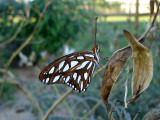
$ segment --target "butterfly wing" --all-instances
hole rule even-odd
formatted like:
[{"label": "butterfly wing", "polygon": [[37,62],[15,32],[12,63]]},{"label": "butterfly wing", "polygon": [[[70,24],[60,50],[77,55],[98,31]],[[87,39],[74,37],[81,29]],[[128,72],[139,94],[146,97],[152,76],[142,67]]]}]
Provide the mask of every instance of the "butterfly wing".
[{"label": "butterfly wing", "polygon": [[84,52],[78,52],[67,55],[60,58],[51,63],[43,69],[39,76],[39,80],[40,79],[42,83],[47,84],[66,84],[71,87],[75,90],[81,92],[81,91],[85,91],[88,87],[90,83],[92,74],[93,74],[95,67],[94,57],[94,53],[91,51],[86,51]]}]

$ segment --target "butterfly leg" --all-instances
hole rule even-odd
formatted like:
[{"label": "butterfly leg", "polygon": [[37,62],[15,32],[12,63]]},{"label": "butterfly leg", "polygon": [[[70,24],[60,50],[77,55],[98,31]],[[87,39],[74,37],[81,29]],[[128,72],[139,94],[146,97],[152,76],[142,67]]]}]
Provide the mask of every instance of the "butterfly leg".
[{"label": "butterfly leg", "polygon": [[96,68],[95,69],[97,72],[101,77],[102,78],[103,78]]},{"label": "butterfly leg", "polygon": [[104,57],[104,58],[100,56],[100,59],[105,59],[109,58],[110,60],[111,56]]}]

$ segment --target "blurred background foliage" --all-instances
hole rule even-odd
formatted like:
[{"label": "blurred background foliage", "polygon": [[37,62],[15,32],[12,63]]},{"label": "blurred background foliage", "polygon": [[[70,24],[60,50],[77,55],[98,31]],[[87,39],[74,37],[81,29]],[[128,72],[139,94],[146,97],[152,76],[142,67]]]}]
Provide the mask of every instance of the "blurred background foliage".
[{"label": "blurred background foliage", "polygon": [[[48,7],[44,16],[32,40],[22,51],[23,55],[29,59],[32,51],[35,51],[35,59],[30,67],[26,65],[19,67],[19,61],[23,58],[17,56],[10,68],[11,74],[8,79],[12,79],[19,82],[23,86],[28,89],[36,99],[44,114],[49,109],[51,105],[57,101],[69,88],[64,85],[57,85],[47,86],[40,83],[38,79],[38,76],[43,67],[58,58],[65,54],[76,51],[85,51],[91,50],[94,43],[93,39],[94,33],[94,22],[93,18],[97,16],[99,17],[97,27],[98,27],[97,40],[101,50],[100,54],[103,58],[112,55],[117,50],[127,46],[128,44],[123,35],[123,29],[129,30],[133,35],[138,33],[137,38],[141,36],[147,28],[151,20],[149,14],[145,16],[139,16],[138,20],[138,29],[135,28],[135,16],[128,15],[120,16],[118,15],[126,12],[121,6],[122,3],[118,1],[112,2],[105,0],[85,0],[54,0],[54,2]],[[14,36],[18,28],[22,25],[20,30],[12,42],[9,43],[0,47],[0,67],[4,68],[8,60],[14,51],[21,46],[21,45],[30,35],[35,27],[40,14],[44,8],[45,4],[48,0],[43,1],[41,0],[33,0],[29,2],[18,0],[0,0],[0,45]],[[158,30],[147,38],[144,45],[150,48],[153,54],[154,66],[154,76],[150,86],[133,104],[129,105],[129,109],[124,112],[124,119],[129,120],[133,119],[137,112],[140,111],[138,119],[142,119],[142,118],[146,112],[153,108],[160,108],[160,93],[159,95],[160,87],[160,78],[159,74],[160,70],[160,31]],[[86,92],[79,94],[75,91],[65,99],[65,103],[61,103],[50,116],[49,119],[62,119],[67,120],[75,118],[78,119],[87,113],[97,103],[102,99],[100,93],[102,80],[100,76],[95,75],[90,85]],[[14,115],[17,120],[22,114],[20,113],[26,113],[28,117],[21,117],[32,120],[40,119],[40,117],[35,111],[33,105],[29,102],[27,97],[18,89],[12,85],[6,83],[0,100],[0,118],[7,120],[5,116],[10,115],[11,119]],[[118,99],[123,101],[124,95],[124,85],[126,78],[126,69],[131,59],[129,59],[119,77],[117,82],[114,87],[109,100],[109,106],[114,105],[115,101]],[[102,102],[99,107],[88,117],[88,120],[102,120],[108,118],[105,107]],[[123,104],[119,102],[115,108],[115,115],[119,119],[121,108],[122,110]],[[100,64],[102,65],[106,65],[108,59],[101,59]],[[44,51],[47,53],[46,58],[40,55]],[[132,74],[132,70],[131,68],[129,75],[129,80],[131,80]],[[118,14],[111,16],[106,16],[111,13]],[[2,72],[0,72],[0,81],[2,78]],[[128,100],[131,95],[131,91],[129,91]],[[155,24],[159,26],[159,21]],[[101,68],[98,65],[97,70]],[[19,110],[23,111],[17,114]],[[103,71],[99,74],[103,75]],[[128,84],[130,90],[130,84]],[[11,109],[7,109],[8,106]],[[149,3],[147,5],[149,8]]]},{"label": "blurred background foliage", "polygon": [[[24,54],[28,54],[33,50],[35,51],[37,55],[38,55],[40,51],[46,50],[50,53],[54,53],[66,43],[70,41],[76,40],[78,32],[82,32],[88,29],[88,24],[90,20],[92,15],[91,11],[86,8],[84,4],[86,2],[82,1],[78,1],[64,0],[63,1],[55,0],[47,9],[47,11],[43,18],[39,27],[33,39],[33,44],[32,44],[25,49],[24,50]],[[5,39],[7,39],[12,36],[22,21],[26,20],[28,22],[24,26],[21,31],[17,36],[15,41],[9,44],[3,49],[2,50],[4,51],[1,55],[4,60],[1,60],[6,62],[6,59],[11,55],[11,51],[13,51],[18,47],[21,45],[21,44],[31,33],[36,24],[39,17],[39,13],[43,10],[44,6],[44,2],[40,0],[33,1],[28,4],[30,5],[23,3],[25,2],[17,2],[13,0],[8,0],[8,3],[4,0],[2,0],[0,6],[1,6],[0,10],[1,18],[0,26],[2,31],[1,31],[0,35],[1,41],[5,41]],[[25,17],[28,13],[29,15],[27,19],[25,19]],[[40,43],[41,44],[36,44],[36,43]],[[38,10],[39,12],[36,11]]]}]

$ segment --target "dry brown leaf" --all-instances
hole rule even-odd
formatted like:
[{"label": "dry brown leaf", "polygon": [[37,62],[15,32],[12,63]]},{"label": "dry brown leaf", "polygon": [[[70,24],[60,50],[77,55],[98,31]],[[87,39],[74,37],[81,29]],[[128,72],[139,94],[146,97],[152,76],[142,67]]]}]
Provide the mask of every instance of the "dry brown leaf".
[{"label": "dry brown leaf", "polygon": [[[132,51],[131,46],[127,46],[127,47],[120,49],[114,52],[111,58],[107,64],[107,65],[104,72],[101,91],[101,96],[104,103],[105,104],[107,105],[108,99],[109,96],[113,86],[117,79],[120,73],[126,62],[126,61],[132,53]],[[143,38],[138,41],[142,43],[143,43],[145,39],[146,38]]]},{"label": "dry brown leaf", "polygon": [[128,32],[129,31],[124,30],[124,34],[126,38],[129,42],[133,51],[133,67],[132,84],[132,91],[133,99],[137,98],[143,91],[147,89],[152,79],[153,73],[153,64],[152,55],[149,49],[140,43],[138,41],[135,37]]},{"label": "dry brown leaf", "polygon": [[119,75],[122,69],[126,62],[126,61],[131,54],[132,52],[132,50],[130,46],[129,46],[127,47],[126,47],[122,49],[118,50],[115,52],[113,54],[105,69],[103,77],[101,92],[101,96],[104,103],[105,104],[107,104],[108,100],[107,100],[110,94],[111,90]]}]

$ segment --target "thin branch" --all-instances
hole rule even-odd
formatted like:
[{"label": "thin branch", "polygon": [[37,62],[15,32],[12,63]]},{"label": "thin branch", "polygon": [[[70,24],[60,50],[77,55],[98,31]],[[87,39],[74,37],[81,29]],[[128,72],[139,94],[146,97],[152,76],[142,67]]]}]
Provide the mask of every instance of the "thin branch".
[{"label": "thin branch", "polygon": [[95,110],[101,105],[102,101],[101,99],[94,107],[83,116],[80,120],[84,120]]},{"label": "thin branch", "polygon": [[160,3],[158,3],[156,14],[155,14],[151,24],[150,26],[144,33],[138,40],[139,40],[145,37],[146,35],[147,37],[147,35],[150,31],[152,27],[153,27],[156,20],[157,16],[159,12],[159,9]]},{"label": "thin branch", "polygon": [[12,37],[7,40],[3,41],[5,42],[0,43],[0,47],[2,47],[9,43],[13,41],[21,30],[24,24],[24,21],[22,20],[17,30],[13,35]]},{"label": "thin branch", "polygon": [[45,12],[46,12],[46,10],[48,7],[53,1],[54,0],[50,0],[45,6],[45,7],[40,15],[37,23],[32,33],[31,34],[21,46],[14,52],[8,61],[6,67],[6,71],[7,71],[14,58],[18,55],[19,52],[20,54],[20,50],[21,52],[23,48],[27,46],[25,45],[28,45],[30,41],[31,41],[35,34],[38,28],[43,17]]},{"label": "thin branch", "polygon": [[[52,105],[52,107],[47,112],[44,117],[43,120],[47,120],[48,117],[50,113],[51,114],[51,112],[62,102],[65,97],[67,97],[68,95],[71,94],[73,91],[71,88],[69,91],[66,92],[59,100],[58,99],[56,103]],[[103,69],[102,68],[99,69],[98,72],[101,72]],[[94,76],[98,74],[97,72],[94,72],[94,75],[93,76]],[[94,108],[95,109],[100,105],[99,103],[96,108]],[[91,112],[93,112],[92,110]],[[93,109],[93,108],[92,108]]]},{"label": "thin branch", "polygon": [[[46,3],[44,8],[42,12],[39,17],[38,21],[32,33],[31,34],[26,40],[16,51],[12,53],[12,55],[8,61],[6,66],[4,76],[4,80],[6,80],[6,74],[10,65],[14,59],[22,50],[24,48],[28,45],[34,36],[37,30],[44,15],[46,11],[46,10],[48,7],[53,1],[54,0],[51,0],[47,3]],[[3,90],[5,82],[1,85],[0,93],[0,97]]]},{"label": "thin branch", "polygon": [[39,15],[40,15],[40,11],[38,10],[33,7],[30,8],[32,9]]},{"label": "thin branch", "polygon": [[[111,109],[110,115],[112,116],[112,114],[115,108],[117,103],[119,102],[123,103],[124,102],[120,100],[116,100],[115,104],[114,105]],[[113,120],[113,117],[112,118]]]},{"label": "thin branch", "polygon": [[10,84],[17,87],[18,88],[24,93],[33,104],[37,110],[40,116],[42,117],[42,113],[43,114],[41,109],[38,104],[38,103],[31,94],[28,90],[18,83],[14,82],[16,81],[11,80],[7,81],[3,80],[0,80],[0,84],[1,82],[3,85],[4,82],[8,84]]},{"label": "thin branch", "polygon": [[140,113],[139,111],[134,118],[133,120],[137,120],[136,119]]},{"label": "thin branch", "polygon": [[[15,77],[13,73],[9,71],[8,70],[6,74],[10,76],[12,78],[14,78]],[[0,68],[0,72],[3,73],[5,73],[5,69]]]},{"label": "thin branch", "polygon": [[123,113],[125,109],[126,109],[131,102],[132,101],[129,101],[126,106],[128,106],[126,107],[124,107],[121,112],[121,119],[119,120],[123,120]]},{"label": "thin branch", "polygon": [[70,90],[64,94],[61,98],[57,100],[58,101],[54,103],[46,113],[42,120],[47,120],[47,119],[53,110],[66,98],[69,94],[73,92],[72,88],[71,90]]},{"label": "thin branch", "polygon": [[[68,104],[64,99],[63,103],[65,106],[67,110],[72,116],[73,120],[77,120],[76,119],[69,106]],[[53,86],[53,87],[55,91],[58,96],[59,98],[60,96],[60,94],[56,86]],[[72,91],[73,91],[73,90],[72,89]]]},{"label": "thin branch", "polygon": [[127,108],[127,101],[128,87],[127,86],[128,82],[128,78],[130,70],[130,65],[133,60],[134,59],[131,59],[128,65],[127,70],[127,76],[125,84],[125,97],[124,98],[125,108]]}]

